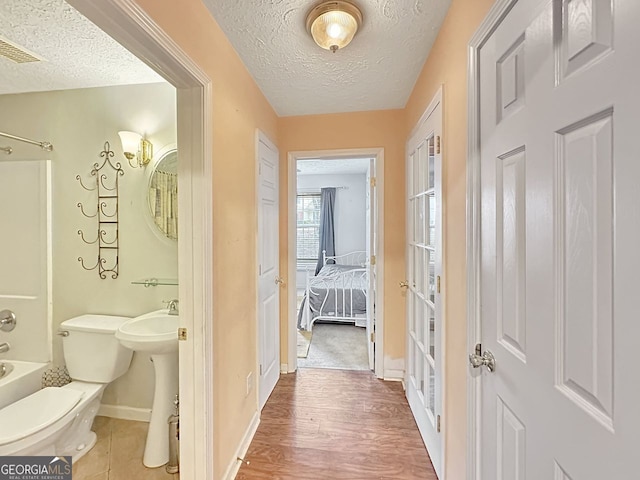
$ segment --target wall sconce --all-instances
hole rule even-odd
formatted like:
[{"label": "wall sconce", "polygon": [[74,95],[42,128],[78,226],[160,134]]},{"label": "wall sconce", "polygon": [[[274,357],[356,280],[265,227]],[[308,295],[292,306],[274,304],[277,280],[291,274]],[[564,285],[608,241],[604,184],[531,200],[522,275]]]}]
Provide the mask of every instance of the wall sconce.
[{"label": "wall sconce", "polygon": [[[153,147],[152,143],[145,139],[138,133],[127,131],[119,131],[118,134],[120,137],[125,157],[128,159],[129,163],[133,168],[146,166],[150,161],[153,155]],[[136,159],[136,163],[131,163],[134,158]]]}]

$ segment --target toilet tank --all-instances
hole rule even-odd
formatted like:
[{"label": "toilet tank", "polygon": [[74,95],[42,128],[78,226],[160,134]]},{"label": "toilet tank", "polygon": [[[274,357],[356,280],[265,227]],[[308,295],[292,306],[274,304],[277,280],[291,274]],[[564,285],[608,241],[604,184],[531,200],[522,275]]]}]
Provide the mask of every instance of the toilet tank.
[{"label": "toilet tank", "polygon": [[122,346],[116,338],[115,333],[120,325],[131,319],[128,317],[87,314],[64,321],[59,330],[68,332],[67,336],[63,336],[63,348],[65,361],[71,379],[95,383],[109,383],[121,376],[128,370],[132,357],[133,351]]}]

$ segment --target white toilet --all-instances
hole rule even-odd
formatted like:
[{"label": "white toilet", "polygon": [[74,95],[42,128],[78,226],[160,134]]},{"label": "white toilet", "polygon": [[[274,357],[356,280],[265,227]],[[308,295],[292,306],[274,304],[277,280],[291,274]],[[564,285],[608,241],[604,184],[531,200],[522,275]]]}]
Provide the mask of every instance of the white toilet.
[{"label": "white toilet", "polygon": [[63,322],[60,327],[60,332],[63,336],[63,348],[67,368],[73,381],[63,387],[47,387],[0,410],[0,456],[17,455],[72,456],[74,463],[91,449],[96,441],[96,434],[90,430],[99,407],[104,389],[108,384],[122,375],[128,370],[134,352],[121,346],[115,335],[117,328],[130,318],[104,315],[83,315]]}]

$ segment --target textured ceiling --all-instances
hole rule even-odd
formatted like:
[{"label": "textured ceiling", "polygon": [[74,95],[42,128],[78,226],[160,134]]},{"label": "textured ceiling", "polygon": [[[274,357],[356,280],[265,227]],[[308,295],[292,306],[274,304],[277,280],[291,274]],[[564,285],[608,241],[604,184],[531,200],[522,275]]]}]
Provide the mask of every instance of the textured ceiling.
[{"label": "textured ceiling", "polygon": [[400,108],[404,107],[452,0],[351,0],[361,8],[364,17],[363,26],[350,45],[334,54],[315,45],[305,27],[306,13],[319,2],[312,0],[203,0],[237,51],[250,72],[277,113],[284,116]]},{"label": "textured ceiling", "polygon": [[366,174],[370,163],[370,159],[313,159],[309,160],[298,160],[296,165],[298,171],[298,175],[319,175],[340,174],[344,175],[349,174]]},{"label": "textured ceiling", "polygon": [[32,63],[18,64],[0,56],[0,94],[93,87],[128,84],[151,83],[164,81],[161,77],[62,0],[0,0],[0,36],[34,53],[45,61]]}]

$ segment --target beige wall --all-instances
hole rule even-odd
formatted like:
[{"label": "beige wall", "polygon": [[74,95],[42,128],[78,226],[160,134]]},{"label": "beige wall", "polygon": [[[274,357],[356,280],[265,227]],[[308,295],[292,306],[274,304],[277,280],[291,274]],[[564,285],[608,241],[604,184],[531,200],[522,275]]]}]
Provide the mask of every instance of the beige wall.
[{"label": "beige wall", "polygon": [[254,299],[256,294],[256,237],[257,215],[255,196],[255,130],[260,127],[273,141],[277,141],[277,117],[218,25],[200,0],[137,0],[139,4],[212,80],[213,94],[212,116],[213,120],[213,214],[216,222],[213,232],[214,278],[214,359],[213,372],[216,383],[214,391],[215,478],[219,478],[231,462],[235,461],[235,451],[257,408],[257,397],[255,391],[246,396],[246,376],[253,371],[256,376],[256,311]]},{"label": "beige wall", "polygon": [[[146,288],[130,284],[134,280],[149,277],[177,277],[177,243],[160,240],[147,221],[148,206],[144,203],[149,171],[130,168],[123,154],[117,131],[134,130],[146,135],[154,144],[157,150],[176,141],[176,110],[175,89],[169,84],[162,84],[125,86],[0,96],[0,130],[54,143],[54,150],[50,153],[22,143],[10,142],[15,151],[11,159],[51,159],[52,193],[53,331],[66,319],[85,313],[95,313],[134,316],[162,307],[162,300],[177,298],[177,287]],[[113,160],[121,162],[125,173],[119,180],[120,250],[120,274],[117,279],[100,279],[96,271],[84,271],[76,258],[84,257],[87,265],[94,265],[98,255],[94,245],[84,245],[77,233],[78,228],[84,230],[88,240],[95,238],[96,225],[93,219],[85,219],[75,204],[82,201],[88,214],[96,210],[95,192],[84,191],[75,178],[78,173],[86,180],[94,162],[101,161],[99,155],[108,140],[115,155]],[[153,369],[148,356],[135,354],[132,366],[126,374],[108,387],[102,403],[150,409],[153,395]],[[61,337],[53,335],[53,362],[64,365]]]},{"label": "beige wall", "polygon": [[444,426],[446,433],[445,477],[449,480],[463,480],[466,474],[466,378],[467,372],[466,321],[466,162],[467,114],[467,46],[471,37],[495,0],[453,0],[436,41],[417,81],[406,107],[405,134],[406,139],[439,88],[443,84],[443,183],[445,263],[445,333],[446,337]]},{"label": "beige wall", "polygon": [[[288,190],[287,153],[293,151],[342,149],[384,147],[384,175],[384,259],[385,263],[384,296],[384,312],[385,326],[384,333],[385,369],[402,369],[404,362],[405,340],[405,298],[397,284],[405,278],[404,254],[405,222],[404,215],[397,213],[404,211],[404,181],[405,177],[404,158],[404,116],[401,110],[376,111],[338,114],[285,117],[279,119],[280,179],[281,184],[280,201],[280,272],[288,272],[288,237],[287,233],[288,203]],[[287,356],[287,292],[283,288],[281,296],[281,356],[285,364]]]}]

